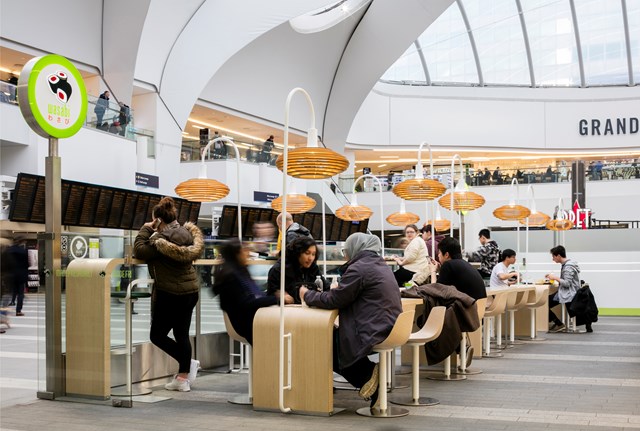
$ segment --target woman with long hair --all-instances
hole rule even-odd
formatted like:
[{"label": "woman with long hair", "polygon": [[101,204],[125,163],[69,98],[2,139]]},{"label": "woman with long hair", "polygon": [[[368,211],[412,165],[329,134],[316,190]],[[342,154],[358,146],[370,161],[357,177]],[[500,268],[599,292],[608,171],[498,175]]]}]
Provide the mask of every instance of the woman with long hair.
[{"label": "woman with long hair", "polygon": [[[322,281],[322,290],[328,290],[330,286],[328,281],[323,277],[317,264],[318,254],[318,249],[315,241],[309,237],[300,237],[287,244],[285,271],[285,303],[290,304],[300,304],[301,300],[298,291],[300,286],[304,286],[311,289],[316,289],[315,281],[319,276]],[[271,267],[268,274],[267,295],[279,295],[281,280],[281,258]]]},{"label": "woman with long hair", "polygon": [[[188,222],[181,226],[177,220],[177,211],[173,199],[165,196],[152,210],[153,220],[144,224],[135,239],[134,248],[135,257],[146,261],[150,275],[154,280],[152,297],[150,341],[176,360],[179,365],[178,373],[171,382],[165,385],[167,390],[189,391],[197,373],[199,362],[191,359],[192,351],[189,335],[192,312],[199,298],[200,282],[192,262],[200,257],[204,248],[203,234],[195,224]],[[169,331],[173,331],[173,339],[168,336]]]},{"label": "woman with long hair", "polygon": [[232,325],[236,332],[252,344],[253,322],[255,314],[259,308],[266,307],[277,304],[278,300],[275,296],[267,296],[257,285],[251,277],[247,268],[247,264],[249,257],[250,249],[246,247],[237,239],[232,239],[221,248],[221,255],[224,262],[216,268],[213,290],[214,295],[219,295],[221,309],[226,312]]}]

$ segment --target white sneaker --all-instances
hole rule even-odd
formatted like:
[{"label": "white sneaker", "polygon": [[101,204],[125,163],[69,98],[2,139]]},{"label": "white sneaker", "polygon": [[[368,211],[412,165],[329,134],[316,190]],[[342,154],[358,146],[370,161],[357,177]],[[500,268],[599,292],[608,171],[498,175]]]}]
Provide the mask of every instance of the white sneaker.
[{"label": "white sneaker", "polygon": [[185,379],[179,379],[177,375],[176,375],[171,382],[165,384],[165,389],[170,390],[184,392],[189,392],[190,390],[190,385],[189,380]]},{"label": "white sneaker", "polygon": [[200,361],[192,359],[190,363],[190,370],[188,376],[188,378],[191,383],[195,382],[197,375],[198,370],[200,369]]}]

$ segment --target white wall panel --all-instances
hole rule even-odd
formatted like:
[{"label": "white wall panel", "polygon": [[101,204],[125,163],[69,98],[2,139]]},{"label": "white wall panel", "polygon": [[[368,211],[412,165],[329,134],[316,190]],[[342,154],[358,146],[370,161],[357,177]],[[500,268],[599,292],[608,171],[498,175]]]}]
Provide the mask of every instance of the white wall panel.
[{"label": "white wall panel", "polygon": [[[206,0],[182,0],[178,2],[159,0],[152,0],[150,4],[142,32],[135,67],[135,79],[159,86],[165,63],[170,53],[174,43],[193,14]],[[184,68],[188,71],[189,65],[185,63]],[[195,51],[194,56],[203,55]]]},{"label": "white wall panel", "polygon": [[[370,93],[355,118],[346,142],[368,146],[387,145],[416,146],[425,139],[435,147],[451,147],[501,149],[578,150],[617,148],[640,149],[640,132],[631,134],[629,118],[640,118],[640,88],[623,87],[576,89],[472,88],[412,87],[378,84],[375,90]],[[627,118],[627,134],[592,136],[582,136],[579,132],[579,120],[584,119],[600,119],[603,134],[606,119]],[[383,129],[385,125],[391,128],[390,135],[371,131]],[[385,101],[390,100],[391,110],[387,108]]]},{"label": "white wall panel", "polygon": [[[325,5],[327,1],[317,0],[310,0],[303,2],[293,2],[281,0],[267,2],[258,0],[235,2],[216,0],[209,0],[200,7],[181,33],[171,51],[163,72],[160,91],[161,96],[180,126],[185,124],[193,105],[210,79],[225,62],[249,43],[275,27],[298,15]],[[261,64],[253,64],[257,68],[269,66]],[[284,47],[286,42],[282,40],[280,46]]]},{"label": "white wall panel", "polygon": [[384,1],[374,1],[352,35],[345,49],[335,76],[326,110],[325,127],[322,133],[328,146],[337,150],[341,150],[348,135],[354,118],[363,102],[380,77],[406,50],[431,23],[452,4],[453,0],[434,0],[427,2],[416,0],[405,0],[400,2]]},{"label": "white wall panel", "polygon": [[145,20],[149,6],[151,0],[137,0],[133,2],[129,0],[109,0],[104,3],[103,34],[103,71],[104,77],[116,99],[131,106],[131,100],[135,68],[138,50]]},{"label": "white wall panel", "polygon": [[[74,60],[101,68],[102,64],[102,12],[103,0],[59,0],[54,3],[43,0],[32,0],[6,1],[0,2],[0,27],[2,31],[2,37],[10,40],[48,52],[59,54]],[[121,14],[126,15],[125,8]]]},{"label": "white wall panel", "polygon": [[[638,121],[640,121],[640,96],[632,100],[608,100],[603,102],[597,100],[573,102],[549,102],[545,104],[545,119],[547,148],[597,149],[611,147],[640,147],[640,130],[638,130]],[[617,118],[626,120],[626,134],[618,133],[616,126]],[[580,120],[586,120],[588,125],[588,135],[580,135]],[[613,133],[605,132],[605,126],[607,119],[611,120]],[[635,118],[636,133],[631,134],[630,118]],[[594,130],[592,126],[592,120],[597,121],[600,127]],[[596,135],[598,130],[601,135]]]},{"label": "white wall panel", "polygon": [[[325,107],[336,69],[339,63],[343,50],[364,10],[361,10],[342,22],[322,32],[303,34],[296,32],[287,21],[253,41],[229,59],[213,77],[201,95],[203,99],[282,124],[284,123],[284,106],[287,95],[294,87],[303,87],[311,96],[316,113],[316,129],[322,130]],[[309,111],[303,95],[297,95],[292,100],[290,114],[290,126],[305,130],[309,128]],[[282,46],[286,40],[286,49],[273,49],[274,46]]]},{"label": "white wall panel", "polygon": [[133,141],[83,127],[75,136],[59,141],[59,152],[61,159],[61,173],[63,179],[128,189],[135,189],[136,153],[136,145]]}]

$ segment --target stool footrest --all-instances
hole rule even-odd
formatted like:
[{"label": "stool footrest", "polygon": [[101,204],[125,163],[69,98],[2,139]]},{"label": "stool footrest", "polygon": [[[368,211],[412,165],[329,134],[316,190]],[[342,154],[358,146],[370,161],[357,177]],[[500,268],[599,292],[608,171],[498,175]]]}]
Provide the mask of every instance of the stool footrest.
[{"label": "stool footrest", "polygon": [[440,401],[434,398],[428,397],[421,397],[416,400],[411,397],[412,396],[402,396],[394,397],[388,401],[392,403],[397,405],[412,406],[432,406],[440,404]]},{"label": "stool footrest", "polygon": [[407,416],[409,414],[409,410],[392,406],[388,406],[386,410],[382,410],[377,408],[373,408],[365,407],[358,409],[356,412],[358,415],[371,417],[382,418],[387,418]]}]

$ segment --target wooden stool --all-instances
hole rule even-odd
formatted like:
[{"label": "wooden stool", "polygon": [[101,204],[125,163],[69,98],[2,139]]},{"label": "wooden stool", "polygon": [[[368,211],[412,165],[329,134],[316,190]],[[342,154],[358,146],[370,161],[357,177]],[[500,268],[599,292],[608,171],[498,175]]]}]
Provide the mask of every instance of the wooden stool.
[{"label": "wooden stool", "polygon": [[530,310],[530,337],[522,338],[527,341],[544,341],[547,339],[537,335],[537,328],[536,315],[537,309],[546,303],[548,299],[549,286],[540,285],[535,287],[535,290],[531,292],[528,302],[524,306]]},{"label": "wooden stool", "polygon": [[429,406],[439,404],[439,401],[433,398],[421,398],[419,392],[419,364],[420,360],[419,351],[419,347],[423,346],[427,343],[439,337],[443,327],[446,309],[446,307],[439,306],[432,309],[424,326],[418,331],[411,334],[406,344],[411,347],[413,356],[412,361],[412,398],[400,397],[395,397],[391,402],[395,404],[410,406]]},{"label": "wooden stool", "polygon": [[379,344],[374,346],[373,351],[379,353],[380,360],[378,369],[379,375],[378,393],[380,406],[379,408],[371,407],[373,408],[366,407],[358,409],[356,413],[363,416],[367,416],[379,418],[399,417],[408,415],[409,411],[407,409],[389,406],[387,402],[387,353],[397,347],[404,345],[410,337],[414,316],[414,310],[409,310],[401,313],[398,317],[390,334],[384,341]]},{"label": "wooden stool", "polygon": [[494,296],[492,303],[485,309],[483,328],[484,326],[484,350],[482,357],[490,358],[503,357],[502,353],[496,352],[492,353],[490,345],[491,319],[496,317],[496,338],[501,342],[501,317],[506,307],[507,296],[508,298],[507,292],[503,292],[497,291]]},{"label": "wooden stool", "polygon": [[505,343],[509,346],[524,344],[522,341],[515,340],[515,312],[525,307],[526,307],[528,296],[528,291],[518,291],[517,290],[510,292],[507,299],[506,310],[508,318],[508,339]]},{"label": "wooden stool", "polygon": [[248,347],[247,363],[248,373],[248,393],[236,396],[228,400],[229,403],[244,405],[253,405],[252,380],[252,372],[251,368],[252,354],[252,350],[251,346],[246,339],[238,334],[233,327],[228,317],[227,313],[223,311],[224,322],[226,330],[230,338],[241,343],[241,350],[244,342]]},{"label": "wooden stool", "polygon": [[[468,375],[473,375],[482,373],[482,370],[478,369],[472,369],[466,367],[467,359],[466,355],[467,339],[467,333],[463,331],[462,338],[460,348],[460,363],[458,368],[452,372],[455,374]],[[480,322],[482,322],[486,311],[487,298],[483,298],[476,300],[476,305],[478,317]]]}]

